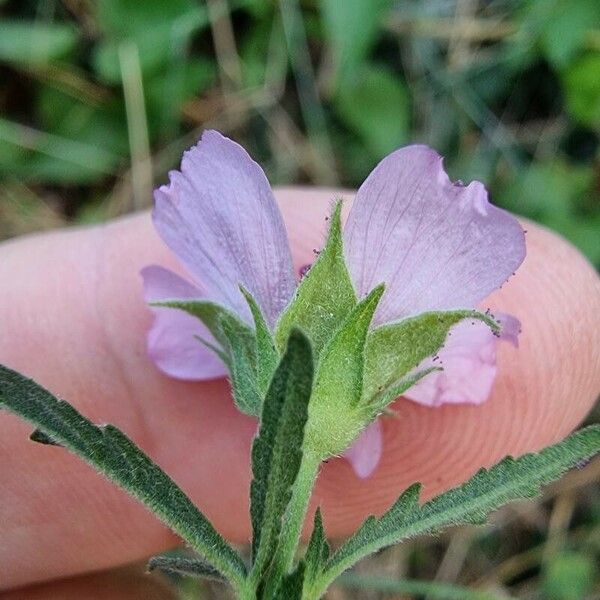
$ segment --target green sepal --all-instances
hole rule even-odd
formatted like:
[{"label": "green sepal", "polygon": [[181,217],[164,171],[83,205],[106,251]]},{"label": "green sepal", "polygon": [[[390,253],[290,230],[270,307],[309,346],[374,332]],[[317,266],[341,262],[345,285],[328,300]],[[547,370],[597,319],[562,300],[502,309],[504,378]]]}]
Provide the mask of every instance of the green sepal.
[{"label": "green sepal", "polygon": [[214,302],[201,300],[170,300],[151,303],[154,307],[178,309],[184,311],[200,320],[207,328],[221,347],[216,346],[203,339],[197,338],[220,357],[228,367],[235,403],[242,412],[254,416],[259,416],[261,408],[262,399],[257,378],[256,336],[252,328],[242,321],[233,313],[226,308]]},{"label": "green sepal", "polygon": [[428,312],[396,322],[382,325],[371,331],[368,337],[365,353],[364,385],[362,402],[366,404],[377,394],[405,376],[410,371],[420,364],[425,358],[435,355],[443,345],[451,328],[464,319],[480,320],[486,324],[497,334],[500,330],[500,325],[489,316],[475,310],[456,310],[452,311]]},{"label": "green sepal", "polygon": [[369,414],[374,418],[385,410],[386,407],[413,386],[430,373],[443,370],[438,367],[433,367],[425,369],[409,374],[404,378],[380,392],[372,398],[366,408],[367,414]]},{"label": "green sepal", "polygon": [[39,428],[43,435],[70,450],[141,502],[170,528],[179,535],[196,551],[201,554],[239,590],[246,574],[246,568],[241,558],[223,539],[208,520],[171,479],[121,432],[112,425],[96,426],[66,402],[58,399],[33,381],[5,367],[0,364],[0,407],[11,411]]},{"label": "green sepal", "polygon": [[258,386],[256,367],[257,359],[253,342],[247,339],[245,331],[239,327],[240,322],[225,318],[219,323],[224,336],[227,359],[234,400],[238,408],[243,412],[252,416],[259,416],[263,399]]},{"label": "green sepal", "polygon": [[338,201],[332,214],[330,227],[326,245],[309,271],[300,282],[294,298],[281,317],[276,327],[275,340],[277,348],[281,351],[285,346],[288,335],[293,327],[298,327],[307,334],[311,342],[316,363],[323,348],[357,303],[356,296],[344,258],[343,249],[341,219],[341,202]]},{"label": "green sepal", "polygon": [[206,562],[196,558],[181,557],[165,555],[158,555],[150,558],[147,565],[148,573],[157,569],[168,575],[177,575],[189,577],[221,581],[225,580],[224,576],[216,569]]},{"label": "green sepal", "polygon": [[251,449],[253,478],[250,490],[250,510],[253,533],[252,549],[253,563],[251,578],[258,583],[272,560],[279,540],[283,516],[289,503],[301,463],[305,424],[308,416],[308,405],[312,389],[313,373],[313,362],[310,342],[302,332],[294,328],[290,334],[287,348],[273,377],[264,401],[259,431]]},{"label": "green sepal", "polygon": [[368,421],[366,413],[356,410],[361,398],[363,386],[364,355],[369,326],[385,287],[381,284],[356,306],[324,349],[316,373],[313,394],[309,408],[309,421],[307,427],[306,446],[322,459],[342,453],[358,435]]},{"label": "green sepal", "polygon": [[436,533],[448,526],[462,524],[484,524],[489,513],[510,501],[527,498],[533,498],[539,494],[540,487],[557,479],[566,471],[600,452],[600,426],[590,426],[573,434],[566,439],[537,453],[526,454],[516,459],[509,456],[490,469],[482,469],[464,484],[440,495],[422,505],[419,504],[420,484],[415,484],[408,488],[385,514],[378,518],[370,516],[354,535],[333,554],[312,590],[315,597],[319,597],[332,582],[347,569],[363,558],[385,547],[419,535]]},{"label": "green sepal", "polygon": [[256,350],[256,376],[258,389],[263,397],[265,395],[280,358],[272,335],[261,310],[253,296],[241,285],[240,289],[247,302],[252,314],[255,326]]}]

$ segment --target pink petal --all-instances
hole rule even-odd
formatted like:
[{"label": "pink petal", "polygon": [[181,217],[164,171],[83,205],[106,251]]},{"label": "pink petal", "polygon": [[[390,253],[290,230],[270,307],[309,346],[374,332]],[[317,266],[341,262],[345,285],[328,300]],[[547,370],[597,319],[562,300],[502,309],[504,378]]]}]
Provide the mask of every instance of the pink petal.
[{"label": "pink petal", "polygon": [[524,232],[515,218],[508,213],[488,203],[486,190],[480,182],[473,182],[467,186],[452,183],[443,169],[442,158],[427,146],[415,145],[398,150],[381,161],[360,188],[350,212],[344,234],[346,258],[358,293],[362,297],[383,281],[387,286],[374,320],[375,325],[422,312],[474,306],[506,281],[522,262],[525,255]]},{"label": "pink petal", "polygon": [[[430,373],[404,394],[406,398],[427,406],[435,406],[461,403],[480,404],[486,401],[492,390],[497,371],[496,360],[496,350],[499,339],[493,335],[488,326],[481,322],[465,320],[452,328],[444,346],[438,353],[438,360],[428,359],[419,365],[418,369],[439,365],[445,370]],[[517,319],[509,315],[496,315],[497,320],[504,326],[500,339],[504,339],[516,345],[520,325]]]},{"label": "pink petal", "polygon": [[170,183],[159,188],[155,193],[154,223],[161,237],[202,285],[208,297],[227,306],[249,320],[249,310],[239,290],[239,284],[243,284],[254,296],[261,307],[269,324],[273,325],[281,312],[291,299],[295,285],[291,256],[284,224],[268,182],[262,170],[250,157],[242,147],[215,131],[206,131],[199,143],[184,154],[180,171],[170,172]]},{"label": "pink petal", "polygon": [[[147,350],[150,357],[160,370],[171,377],[187,380],[203,380],[221,377],[226,374],[225,366],[215,353],[200,342],[195,335],[214,343],[214,338],[199,320],[181,311],[167,308],[152,308],[155,318],[147,338]],[[169,270],[157,266],[143,268],[144,294],[147,302],[171,299],[191,299],[205,297],[199,289]]]},{"label": "pink petal", "polygon": [[379,419],[375,419],[360,435],[344,454],[344,458],[348,460],[353,468],[356,475],[360,478],[367,478],[374,472],[380,461],[383,450],[383,440],[382,427]]}]

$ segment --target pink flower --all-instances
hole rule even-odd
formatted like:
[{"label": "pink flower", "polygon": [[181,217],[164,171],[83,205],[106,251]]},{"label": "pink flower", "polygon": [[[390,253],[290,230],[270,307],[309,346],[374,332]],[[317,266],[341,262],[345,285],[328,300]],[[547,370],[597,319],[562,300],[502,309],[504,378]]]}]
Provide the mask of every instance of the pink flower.
[{"label": "pink flower", "polygon": [[[387,286],[373,320],[373,326],[429,311],[474,307],[508,279],[525,257],[524,232],[514,217],[489,203],[485,189],[478,181],[465,186],[451,182],[444,171],[441,157],[427,146],[413,145],[398,150],[381,161],[358,190],[344,230],[344,253],[359,298],[363,298],[382,281]],[[296,284],[285,226],[264,173],[241,146],[214,131],[206,131],[198,144],[184,154],[180,171],[171,171],[169,184],[156,189],[153,219],[158,233],[189,271],[193,284],[162,267],[152,266],[142,270],[147,301],[204,298],[222,304],[252,325],[248,306],[239,290],[240,283],[255,297],[271,329],[294,295]],[[495,339],[485,325],[458,324],[439,355],[445,367],[444,373],[432,373],[405,395],[431,407],[447,402],[481,403],[488,397],[495,374]],[[201,322],[181,311],[154,307],[156,317],[148,338],[148,352],[161,371],[176,378],[200,380],[218,377],[227,373],[223,363],[194,337],[212,338]],[[375,421],[346,454],[360,476],[368,476],[377,465],[381,451],[381,426]],[[508,316],[503,336],[516,339],[517,320]]]}]

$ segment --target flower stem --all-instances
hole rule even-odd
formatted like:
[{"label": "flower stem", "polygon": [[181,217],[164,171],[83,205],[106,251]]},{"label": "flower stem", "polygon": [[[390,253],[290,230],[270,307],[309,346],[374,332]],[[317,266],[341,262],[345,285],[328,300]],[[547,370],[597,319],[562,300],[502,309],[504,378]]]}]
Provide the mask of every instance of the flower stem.
[{"label": "flower stem", "polygon": [[296,481],[292,492],[292,496],[285,515],[279,543],[268,580],[266,597],[271,597],[275,592],[281,580],[293,567],[295,554],[298,547],[306,514],[321,462],[316,454],[305,451],[302,460]]}]

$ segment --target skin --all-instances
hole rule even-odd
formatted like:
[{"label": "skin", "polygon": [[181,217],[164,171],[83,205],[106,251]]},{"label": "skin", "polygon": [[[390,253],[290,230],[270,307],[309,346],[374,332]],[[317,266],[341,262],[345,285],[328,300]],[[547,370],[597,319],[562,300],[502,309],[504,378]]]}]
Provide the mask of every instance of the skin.
[{"label": "skin", "polygon": [[[140,268],[157,263],[183,272],[156,234],[146,213],[98,227],[60,231],[14,240],[0,245],[0,324],[0,362],[31,376],[96,422],[114,422],[170,474],[227,538],[240,543],[249,541],[247,502],[250,477],[249,448],[257,424],[234,409],[225,380],[198,383],[177,381],[162,375],[145,356],[145,336],[153,317],[142,301]],[[450,406],[432,409],[401,399],[395,405],[397,418],[384,418],[384,458],[372,478],[357,480],[346,460],[332,460],[323,467],[313,500],[323,507],[326,528],[332,538],[349,534],[369,512],[382,512],[410,482],[423,481],[425,498],[463,481],[482,466],[490,466],[509,453],[518,455],[556,442],[577,426],[589,411],[600,388],[600,282],[594,270],[574,248],[551,232],[527,223],[528,256],[516,275],[484,305],[517,315],[524,325],[518,351],[503,343],[499,351],[499,375],[491,398],[482,406]],[[0,524],[0,589],[13,589],[107,570],[142,559],[176,544],[178,540],[146,510],[65,450],[34,444],[27,439],[32,427],[4,411],[0,416]],[[313,250],[322,244],[329,204],[338,193],[331,190],[281,189],[276,192],[289,232],[297,269],[314,260]],[[37,587],[35,597],[12,592],[2,598],[51,598],[56,585],[75,585],[76,597],[102,598],[97,577],[113,578],[108,574]]]}]

